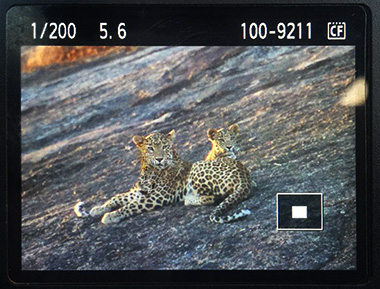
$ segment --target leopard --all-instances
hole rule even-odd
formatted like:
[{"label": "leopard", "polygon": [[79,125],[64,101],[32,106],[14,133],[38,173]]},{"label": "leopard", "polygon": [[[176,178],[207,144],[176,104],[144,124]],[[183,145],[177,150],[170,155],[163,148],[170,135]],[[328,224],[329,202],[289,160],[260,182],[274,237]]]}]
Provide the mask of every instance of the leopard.
[{"label": "leopard", "polygon": [[[166,134],[154,132],[146,136],[134,135],[132,140],[138,149],[138,160],[141,165],[140,174],[136,182],[129,191],[123,193],[117,194],[101,205],[93,207],[88,214],[93,217],[102,216],[101,222],[104,224],[118,223],[123,219],[159,208],[173,203],[182,201],[186,192],[187,178],[192,166],[192,164],[183,160],[179,157],[174,145],[175,131],[173,130]],[[79,203],[77,210],[79,214],[84,203]]]},{"label": "leopard", "polygon": [[[229,162],[229,159],[238,159],[235,153],[241,150],[237,142],[237,138],[239,133],[239,126],[236,124],[229,126],[226,130],[222,128],[216,129],[212,128],[207,131],[208,140],[210,141],[212,146],[210,151],[206,154],[205,161],[212,161],[216,160],[220,161]],[[257,186],[256,182],[252,180],[254,187],[258,187]],[[251,180],[253,177],[252,171],[250,172]]]},{"label": "leopard", "polygon": [[[220,197],[225,197],[224,201],[213,211],[209,218],[213,223],[227,223],[237,220],[250,214],[250,210],[242,210],[232,215],[222,215],[234,204],[246,198],[252,184],[244,173],[245,166],[238,162],[228,162],[221,157],[213,161],[199,161],[194,163],[186,162],[179,157],[174,147],[175,130],[165,134],[154,132],[145,136],[135,135],[132,140],[138,149],[138,159],[141,164],[140,174],[137,181],[129,191],[116,195],[101,205],[93,207],[88,214],[84,209],[84,202],[78,202],[74,209],[78,217],[96,216],[102,216],[101,223],[106,224],[117,223],[126,218],[156,209],[172,203],[184,201],[186,205],[205,205],[212,204]],[[197,196],[196,201],[192,196]]]},{"label": "leopard", "polygon": [[250,197],[253,189],[258,186],[252,179],[248,170],[243,163],[237,160],[234,151],[236,148],[236,137],[239,132],[239,128],[237,124],[233,124],[227,130],[221,129],[209,129],[207,132],[208,138],[212,145],[212,149],[207,154],[204,161],[201,161],[194,164],[189,174],[188,185],[188,190],[184,201],[185,205],[210,205],[215,203],[218,199],[222,199],[221,203],[213,210],[209,217],[210,221],[216,223],[229,223],[245,217],[251,214],[251,211],[246,208],[232,214],[225,214],[234,206]]},{"label": "leopard", "polygon": [[205,161],[222,160],[226,158],[232,159],[236,159],[236,153],[239,149],[238,144],[237,146],[236,138],[239,133],[239,127],[237,124],[233,124],[226,130],[222,128],[218,129],[212,128],[207,130],[208,140],[211,142],[212,146],[211,150],[206,154]]}]

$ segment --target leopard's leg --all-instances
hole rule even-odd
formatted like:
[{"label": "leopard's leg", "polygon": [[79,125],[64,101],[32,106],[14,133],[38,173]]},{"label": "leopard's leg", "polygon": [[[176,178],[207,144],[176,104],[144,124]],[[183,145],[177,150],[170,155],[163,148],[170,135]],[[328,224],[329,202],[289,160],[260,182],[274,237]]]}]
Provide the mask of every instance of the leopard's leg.
[{"label": "leopard's leg", "polygon": [[230,195],[219,204],[216,209],[215,208],[210,216],[211,222],[218,223],[227,223],[244,217],[251,214],[251,211],[247,209],[243,209],[236,212],[232,214],[224,215],[223,214],[228,211],[231,207],[240,202],[248,198],[251,189],[247,186],[240,186]]},{"label": "leopard's leg", "polygon": [[214,204],[215,200],[215,197],[211,195],[200,195],[193,193],[186,195],[186,196],[184,200],[184,204],[185,206],[194,205],[205,205]]},{"label": "leopard's leg", "polygon": [[135,203],[129,203],[117,210],[111,212],[105,213],[101,221],[104,225],[105,224],[117,223],[124,219],[134,215],[140,214],[145,211],[149,211],[152,210],[158,206],[154,205],[150,208],[152,209],[147,209],[143,204]]},{"label": "leopard's leg", "polygon": [[128,202],[133,202],[139,199],[139,196],[141,196],[141,193],[137,187],[133,187],[131,190],[125,193],[119,194],[116,195],[102,205],[93,207],[90,212],[90,215],[94,217],[95,216],[103,215],[105,213],[113,210],[119,207],[121,207],[125,206]]},{"label": "leopard's leg", "polygon": [[212,189],[208,187],[204,188],[199,182],[193,182],[190,177],[190,180],[187,185],[187,189],[186,192],[184,199],[184,204],[185,206],[194,205],[205,205],[214,204],[215,202],[215,197],[212,193]]},{"label": "leopard's leg", "polygon": [[126,218],[145,212],[154,210],[156,208],[161,207],[174,201],[174,194],[164,199],[162,192],[154,192],[148,196],[140,199],[139,201],[129,202],[119,209],[105,214],[104,215],[101,221],[103,224],[117,223]]}]

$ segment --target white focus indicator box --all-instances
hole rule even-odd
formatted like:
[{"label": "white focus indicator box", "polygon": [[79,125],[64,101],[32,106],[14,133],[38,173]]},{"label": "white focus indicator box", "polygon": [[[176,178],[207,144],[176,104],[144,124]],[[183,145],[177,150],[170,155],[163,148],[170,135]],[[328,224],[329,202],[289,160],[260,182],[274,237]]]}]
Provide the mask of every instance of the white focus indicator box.
[{"label": "white focus indicator box", "polygon": [[323,194],[319,193],[277,193],[276,199],[277,223],[277,230],[314,230],[323,231]]},{"label": "white focus indicator box", "polygon": [[307,217],[307,206],[292,206],[292,218],[295,219],[306,219]]}]

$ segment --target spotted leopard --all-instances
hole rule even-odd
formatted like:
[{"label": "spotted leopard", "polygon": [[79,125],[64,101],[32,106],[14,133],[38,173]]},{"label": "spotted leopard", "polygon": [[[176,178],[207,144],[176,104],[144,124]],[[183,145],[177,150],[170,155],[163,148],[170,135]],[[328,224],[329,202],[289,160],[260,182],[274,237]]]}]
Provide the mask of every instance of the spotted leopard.
[{"label": "spotted leopard", "polygon": [[232,214],[226,214],[232,207],[249,197],[253,188],[257,184],[251,179],[248,169],[239,161],[235,160],[236,157],[232,150],[235,146],[235,138],[239,131],[237,124],[230,126],[228,130],[220,129],[212,129],[208,130],[208,137],[212,145],[212,149],[207,155],[205,161],[198,162],[193,165],[189,174],[188,185],[188,191],[185,198],[185,205],[199,205],[214,204],[217,199],[222,199],[222,202],[213,211],[210,216],[210,221],[218,223],[225,223],[237,220],[251,214],[250,210],[244,209]]},{"label": "spotted leopard", "polygon": [[137,135],[133,137],[133,141],[139,150],[138,158],[141,164],[141,169],[139,178],[132,188],[127,192],[116,195],[102,205],[93,207],[90,212],[91,217],[103,215],[101,222],[105,224],[113,223],[117,223],[125,218],[158,208],[174,202],[182,201],[184,196],[187,179],[188,174],[191,168],[191,164],[180,159],[174,147],[173,141],[175,137],[175,133],[173,129],[170,133],[166,134],[155,132],[145,137]]},{"label": "spotted leopard", "polygon": [[226,157],[232,159],[236,159],[235,151],[239,150],[238,149],[236,141],[236,138],[239,132],[239,128],[237,124],[233,124],[226,130],[222,128],[218,129],[211,128],[207,131],[208,139],[211,142],[212,146],[211,150],[208,153],[204,161],[213,161],[219,159],[220,161],[221,157]]},{"label": "spotted leopard", "polygon": [[[193,165],[180,159],[173,146],[174,130],[168,134],[152,133],[145,137],[139,136],[134,136],[133,141],[139,149],[139,160],[142,164],[139,178],[131,190],[125,193],[119,194],[107,201],[103,205],[94,207],[90,212],[91,216],[103,215],[102,222],[106,224],[118,222],[125,218],[158,208],[171,203],[183,200],[186,194],[185,205],[197,204],[195,205],[213,204],[218,197],[226,197],[224,201],[214,210],[210,217],[211,222],[226,223],[243,217],[251,213],[246,209],[232,215],[222,216],[233,204],[245,198],[244,194],[250,185],[249,181],[241,177],[245,167],[238,162],[227,163],[227,157],[223,162],[221,157],[217,160],[210,162],[199,161]],[[84,217],[88,214],[84,211],[83,202],[78,202],[74,209],[77,215]],[[217,184],[208,190],[204,180],[212,180],[212,184]],[[195,194],[200,197],[194,202],[191,197]],[[191,172],[191,177],[187,178]]]}]

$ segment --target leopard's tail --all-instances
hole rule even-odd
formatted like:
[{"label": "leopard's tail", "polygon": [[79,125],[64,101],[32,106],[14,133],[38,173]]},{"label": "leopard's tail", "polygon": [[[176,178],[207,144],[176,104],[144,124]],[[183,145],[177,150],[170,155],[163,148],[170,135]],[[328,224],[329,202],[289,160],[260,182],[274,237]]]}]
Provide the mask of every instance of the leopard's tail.
[{"label": "leopard's tail", "polygon": [[227,223],[232,222],[245,217],[251,214],[251,211],[247,209],[243,209],[239,211],[232,214],[227,213],[232,207],[249,197],[251,187],[249,186],[241,185],[230,195],[226,198],[215,208],[210,216],[211,222],[218,223]]},{"label": "leopard's tail", "polygon": [[243,209],[238,212],[236,212],[233,214],[224,216],[217,212],[217,209],[213,211],[213,213],[209,216],[211,222],[216,223],[227,223],[232,222],[245,217],[251,214],[251,211],[247,209]]}]

